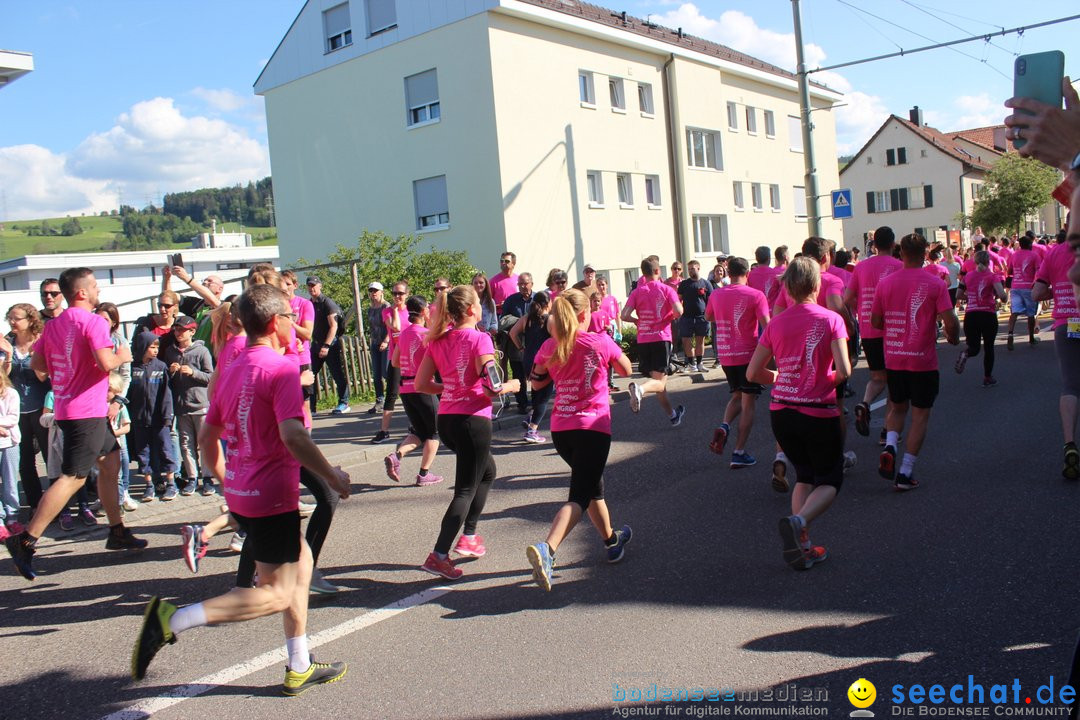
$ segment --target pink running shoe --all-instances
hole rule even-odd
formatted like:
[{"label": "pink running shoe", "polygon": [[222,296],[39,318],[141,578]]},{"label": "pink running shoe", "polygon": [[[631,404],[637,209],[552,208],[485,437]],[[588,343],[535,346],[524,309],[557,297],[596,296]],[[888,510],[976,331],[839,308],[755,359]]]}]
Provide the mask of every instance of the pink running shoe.
[{"label": "pink running shoe", "polygon": [[5,524],[7,532],[11,535],[18,535],[25,531],[25,526],[15,519]]},{"label": "pink running shoe", "polygon": [[432,551],[420,569],[431,574],[440,576],[449,580],[456,580],[462,577],[463,572],[455,567],[449,556],[445,558],[441,559]]},{"label": "pink running shoe", "polygon": [[8,537],[12,536],[12,534],[5,525],[0,524],[0,541],[7,540]]},{"label": "pink running shoe", "polygon": [[387,477],[395,482],[400,482],[400,459],[397,457],[396,452],[391,453],[384,458],[384,461]]},{"label": "pink running shoe", "polygon": [[462,534],[452,551],[465,557],[481,557],[486,554],[486,550],[482,536],[476,535],[471,539]]},{"label": "pink running shoe", "polygon": [[416,486],[428,486],[440,483],[444,481],[444,477],[433,474],[429,472],[427,475],[422,476],[418,474],[416,477]]}]

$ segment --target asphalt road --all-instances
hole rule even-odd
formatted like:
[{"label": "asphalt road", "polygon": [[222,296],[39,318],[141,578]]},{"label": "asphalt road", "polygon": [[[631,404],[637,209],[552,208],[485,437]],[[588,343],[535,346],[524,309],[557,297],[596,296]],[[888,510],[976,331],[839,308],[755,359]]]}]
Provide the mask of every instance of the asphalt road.
[{"label": "asphalt road", "polygon": [[[350,667],[344,680],[290,700],[277,697],[285,666],[279,618],[190,631],[160,653],[142,683],[128,678],[130,651],[146,600],[155,593],[184,605],[230,589],[236,564],[225,533],[215,540],[199,574],[192,576],[180,560],[178,526],[212,518],[216,503],[194,497],[134,512],[129,522],[152,543],[142,554],[120,555],[103,550],[104,530],[42,542],[39,580],[28,584],[4,561],[0,582],[0,637],[8,674],[0,695],[0,718],[224,718],[602,718],[630,709],[683,717],[793,707],[846,717],[848,685],[863,676],[877,686],[876,716],[892,715],[893,685],[974,683],[1021,684],[1020,704],[1052,676],[1062,685],[1080,623],[1077,572],[1079,485],[1061,480],[1057,366],[1051,341],[1009,353],[998,345],[998,388],[983,390],[978,358],[961,377],[951,372],[955,349],[941,345],[942,391],[916,471],[923,487],[900,495],[875,473],[881,412],[876,411],[870,439],[849,433],[849,446],[860,456],[834,506],[814,527],[813,540],[830,548],[830,559],[807,573],[792,572],[782,563],[777,523],[790,501],[769,488],[771,441],[764,401],[749,449],[761,461],[755,468],[733,471],[705,447],[728,395],[719,370],[673,380],[672,396],[689,410],[681,428],[671,428],[652,397],[632,416],[624,392],[616,396],[612,453],[605,479],[614,522],[635,528],[624,563],[608,566],[592,527],[582,524],[559,550],[555,588],[546,594],[532,583],[523,549],[542,538],[568,487],[568,471],[550,445],[525,446],[512,417],[494,441],[500,474],[479,530],[487,540],[487,557],[462,563],[465,578],[447,585],[416,569],[433,545],[451,483],[427,488],[393,485],[376,461],[392,446],[361,447],[376,429],[362,414],[319,421],[316,433],[330,454],[351,463],[355,495],[341,504],[321,561],[325,574],[347,591],[330,599],[312,598],[309,627],[316,659],[345,659]],[[641,704],[619,700],[655,687],[758,692],[758,701]],[[799,703],[762,700],[761,691],[790,692],[791,684],[818,699]],[[453,457],[441,452],[434,470],[452,477]],[[404,473],[415,473],[418,455],[404,460]],[[860,393],[867,375],[857,367],[855,384]]]}]

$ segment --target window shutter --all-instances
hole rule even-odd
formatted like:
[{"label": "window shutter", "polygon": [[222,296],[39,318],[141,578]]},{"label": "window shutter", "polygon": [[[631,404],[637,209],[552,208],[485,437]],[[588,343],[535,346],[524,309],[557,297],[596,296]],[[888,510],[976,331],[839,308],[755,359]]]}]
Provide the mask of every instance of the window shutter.
[{"label": "window shutter", "polygon": [[900,188],[899,191],[899,210],[907,210],[909,206],[908,189],[906,188]]},{"label": "window shutter", "polygon": [[427,105],[439,101],[436,70],[432,69],[412,76],[405,78],[407,105],[411,108]]},{"label": "window shutter", "polygon": [[932,186],[930,185],[925,185],[923,190],[924,194],[924,207],[929,208],[933,207]]},{"label": "window shutter", "polygon": [[369,35],[396,25],[396,9],[394,0],[369,0],[368,5],[368,18],[369,24],[368,31]]},{"label": "window shutter", "polygon": [[876,212],[875,205],[875,197],[874,192],[870,191],[866,192],[867,210],[868,214],[872,214]]},{"label": "window shutter", "polygon": [[895,149],[889,148],[886,152],[887,161],[887,165],[890,166],[895,165]]},{"label": "window shutter", "polygon": [[906,147],[901,147],[897,149],[898,157],[898,164],[906,164],[907,161],[906,156]]},{"label": "window shutter", "polygon": [[431,178],[414,181],[414,187],[417,217],[423,217],[447,213],[448,209],[446,181],[446,176],[438,176]]},{"label": "window shutter", "polygon": [[900,209],[899,190],[897,189],[890,189],[890,207],[892,210],[896,210]]},{"label": "window shutter", "polygon": [[342,33],[350,28],[350,16],[348,3],[343,3],[324,12],[323,14],[326,33],[327,37],[331,37]]}]

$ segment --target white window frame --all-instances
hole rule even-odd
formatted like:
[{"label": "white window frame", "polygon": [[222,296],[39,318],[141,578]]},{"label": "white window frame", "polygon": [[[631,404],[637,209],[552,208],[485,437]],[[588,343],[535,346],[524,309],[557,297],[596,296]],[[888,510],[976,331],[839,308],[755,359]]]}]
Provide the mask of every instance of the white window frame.
[{"label": "white window frame", "polygon": [[[365,5],[368,30],[368,37],[378,34],[397,27],[396,10],[395,0],[366,0]],[[393,21],[389,23],[372,23],[372,9],[376,7],[380,8],[385,11],[388,8],[393,10]]]},{"label": "white window frame", "polygon": [[612,112],[622,114],[626,113],[625,83],[622,78],[614,77],[608,77],[609,98]]},{"label": "white window frame", "polygon": [[[722,144],[719,133],[709,130],[687,127],[686,132],[688,166],[694,169],[714,171],[723,171]],[[699,149],[696,139],[700,134],[701,144]],[[713,165],[709,165],[710,157],[710,149]]]},{"label": "white window frame", "polygon": [[775,139],[775,120],[773,111],[769,110],[763,110],[766,137],[770,139]]},{"label": "white window frame", "polygon": [[796,220],[804,220],[808,217],[805,186],[793,186],[793,207]]},{"label": "white window frame", "polygon": [[728,129],[732,132],[738,132],[738,115],[737,104],[734,102],[726,102]]},{"label": "white window frame", "polygon": [[769,184],[770,198],[770,207],[773,212],[781,212],[782,208],[781,206],[780,189],[780,184]]},{"label": "white window frame", "polygon": [[[351,14],[348,1],[326,10],[322,12],[324,35],[326,39],[325,53],[330,53],[352,45]],[[331,34],[332,29],[327,27],[327,20],[329,15],[344,8],[344,14],[348,21],[345,26],[340,29],[335,33]],[[341,41],[335,46],[335,40]]]},{"label": "white window frame", "polygon": [[727,223],[727,215],[693,215],[692,220],[694,240],[695,255],[701,256],[728,252]]},{"label": "white window frame", "polygon": [[[406,116],[407,128],[412,129],[438,123],[441,119],[441,106],[439,98],[437,74],[435,68],[409,76],[405,78]],[[417,78],[428,73],[433,73],[435,88],[435,96],[433,100],[416,103],[409,97],[409,79]]]},{"label": "white window frame", "polygon": [[650,118],[654,117],[654,107],[652,89],[652,85],[647,83],[642,83],[638,82],[638,92],[639,108],[641,116]]},{"label": "white window frame", "polygon": [[789,148],[791,152],[804,153],[802,134],[802,122],[799,116],[788,115],[789,143]]},{"label": "white window frame", "polygon": [[891,205],[891,194],[889,190],[885,190],[883,191],[874,191],[874,196],[875,200],[874,205],[874,213],[891,212],[893,209]]},{"label": "white window frame", "polygon": [[659,175],[645,175],[645,195],[648,209],[660,209],[662,206],[662,194]]},{"label": "white window frame", "polygon": [[419,234],[450,229],[450,217],[447,197],[444,211],[441,207],[435,208],[438,212],[422,215],[417,190],[417,183],[443,178],[443,191],[446,192],[446,175],[440,175],[413,181],[414,201],[414,213],[416,217],[416,227]]},{"label": "white window frame", "polygon": [[602,209],[605,207],[604,203],[603,180],[601,171],[587,171],[586,176],[587,191],[589,199],[589,208]]},{"label": "white window frame", "polygon": [[622,209],[633,209],[634,205],[632,176],[628,173],[617,173],[616,178],[619,206]]},{"label": "white window frame", "polygon": [[[918,209],[925,209],[925,201],[924,186],[912,186],[907,188],[907,202],[909,210]],[[971,187],[975,188],[974,182]]]},{"label": "white window frame", "polygon": [[762,183],[751,183],[751,201],[754,212],[763,212],[763,202]]},{"label": "white window frame", "polygon": [[592,72],[583,70],[578,73],[579,98],[581,106],[590,109],[596,109],[596,102],[594,82],[594,75]]},{"label": "white window frame", "polygon": [[742,181],[733,181],[733,202],[735,211],[742,212],[745,210],[745,201]]},{"label": "white window frame", "polygon": [[745,109],[747,133],[751,135],[757,135],[757,127],[756,108],[752,106],[746,106]]}]

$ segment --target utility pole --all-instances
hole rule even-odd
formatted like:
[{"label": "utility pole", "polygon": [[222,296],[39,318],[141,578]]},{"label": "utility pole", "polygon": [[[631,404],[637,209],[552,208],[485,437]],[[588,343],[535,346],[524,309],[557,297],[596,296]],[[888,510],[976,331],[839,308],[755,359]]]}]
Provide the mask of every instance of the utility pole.
[{"label": "utility pole", "polygon": [[792,4],[797,58],[797,73],[799,93],[802,137],[805,172],[805,187],[809,236],[821,236],[821,225],[818,210],[818,196],[816,168],[813,145],[811,111],[808,74],[805,62],[801,27],[800,0],[792,0]]}]

